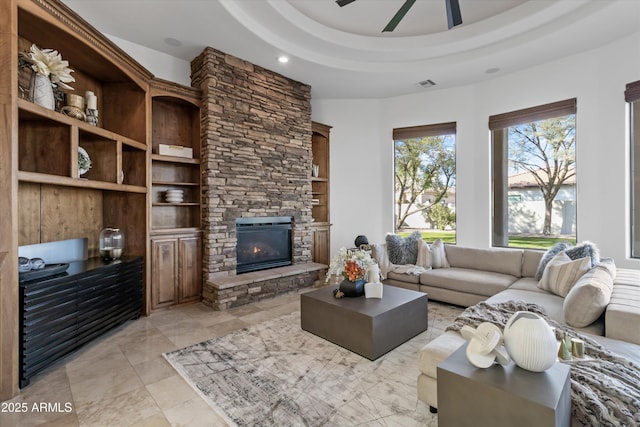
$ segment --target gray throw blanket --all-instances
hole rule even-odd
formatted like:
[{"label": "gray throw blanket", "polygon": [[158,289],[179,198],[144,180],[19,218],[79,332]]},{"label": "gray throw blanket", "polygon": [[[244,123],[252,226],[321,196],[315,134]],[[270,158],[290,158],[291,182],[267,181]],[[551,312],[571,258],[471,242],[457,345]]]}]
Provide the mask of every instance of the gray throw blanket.
[{"label": "gray throw blanket", "polygon": [[566,331],[569,337],[582,339],[585,343],[585,352],[588,358],[574,361],[561,361],[571,366],[570,375],[572,407],[572,414],[575,420],[587,426],[640,426],[640,367],[632,362],[611,352],[592,339],[547,317],[540,306],[523,302],[509,301],[503,303],[489,304],[482,302],[466,309],[446,330],[458,331],[465,325],[476,327],[483,322],[491,322],[503,330],[508,320],[516,311],[530,311],[543,317],[556,332],[556,338],[560,340]]}]

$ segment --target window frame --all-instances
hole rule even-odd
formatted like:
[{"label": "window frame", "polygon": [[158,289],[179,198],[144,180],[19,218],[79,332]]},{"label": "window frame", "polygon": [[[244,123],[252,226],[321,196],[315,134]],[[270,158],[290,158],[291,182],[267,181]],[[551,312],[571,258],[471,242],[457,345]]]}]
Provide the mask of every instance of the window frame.
[{"label": "window frame", "polygon": [[630,188],[629,199],[629,254],[631,258],[640,258],[640,206],[635,206],[640,203],[640,81],[636,81],[627,84],[624,93],[625,100],[629,105],[629,165],[630,169],[629,184]]},{"label": "window frame", "polygon": [[[508,185],[503,184],[508,181],[508,128],[519,125],[570,115],[576,116],[575,124],[576,142],[577,146],[577,98],[568,99],[505,113],[490,116],[488,122],[491,139],[491,173],[492,211],[491,242],[492,247],[509,247],[509,233],[508,228],[509,224],[508,211]],[[577,237],[577,179],[576,181],[576,239]],[[574,155],[577,163],[577,149]],[[497,182],[501,183],[499,188]],[[500,153],[496,153],[499,148]]]},{"label": "window frame", "polygon": [[[394,153],[393,156],[393,167],[394,173],[393,184],[394,188],[393,195],[393,202],[394,232],[397,232],[396,225],[397,220],[396,217],[399,213],[396,210],[395,172],[396,168],[396,141],[414,138],[453,135],[455,144],[454,149],[454,157],[457,176],[457,139],[457,122],[444,122],[435,124],[412,126],[408,127],[394,128],[392,132],[392,140]],[[456,223],[456,235],[455,239],[457,242],[457,220]],[[457,201],[457,192],[453,200]]]}]

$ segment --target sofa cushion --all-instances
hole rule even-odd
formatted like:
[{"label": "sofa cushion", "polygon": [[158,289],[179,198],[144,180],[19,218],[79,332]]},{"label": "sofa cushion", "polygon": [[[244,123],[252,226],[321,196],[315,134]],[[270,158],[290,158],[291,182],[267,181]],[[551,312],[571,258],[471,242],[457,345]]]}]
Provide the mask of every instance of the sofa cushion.
[{"label": "sofa cushion", "polygon": [[[621,340],[633,343],[640,344],[640,328],[637,327],[640,319],[640,270],[619,268],[615,278],[611,298],[606,310],[605,318],[606,334],[607,337]],[[638,358],[640,358],[640,352],[638,352]]]},{"label": "sofa cushion", "polygon": [[389,260],[387,252],[386,243],[378,244],[375,243],[370,245],[371,249],[371,255],[373,260],[377,263],[380,268],[380,272],[382,280],[386,279],[388,272],[393,268]]},{"label": "sofa cushion", "polygon": [[522,267],[522,250],[498,248],[486,249],[472,248],[453,245],[448,245],[445,247],[447,258],[451,267],[458,267],[506,274],[517,277],[521,277]]},{"label": "sofa cushion", "polygon": [[388,271],[387,278],[391,280],[394,280],[402,282],[418,284],[419,282],[419,275],[400,273],[396,273],[392,271]]},{"label": "sofa cushion", "polygon": [[544,252],[539,250],[534,250],[527,249],[523,250],[522,271],[522,277],[535,277],[537,269]]},{"label": "sofa cushion", "polygon": [[444,243],[441,239],[437,239],[431,246],[431,268],[446,268],[450,267],[447,257]]},{"label": "sofa cushion", "polygon": [[509,290],[524,290],[532,292],[536,292],[544,294],[548,294],[548,292],[539,288],[539,281],[532,277],[523,277],[514,282],[509,288]]},{"label": "sofa cushion", "polygon": [[[487,299],[486,302],[492,304],[510,301],[522,301],[540,305],[543,309],[546,315],[562,324],[566,324],[563,308],[564,299],[551,293],[542,291],[535,285],[535,281],[530,279],[520,279],[510,288]],[[579,328],[579,331],[599,335],[604,335],[604,322],[599,320],[590,324],[587,327]],[[530,290],[524,288],[533,286],[534,289]]]},{"label": "sofa cushion", "polygon": [[[423,346],[418,355],[418,367],[420,372],[436,379],[437,371],[437,366],[448,357],[456,350],[466,342],[458,332],[451,331],[447,331],[438,336]],[[450,326],[445,324],[443,327]]]},{"label": "sofa cushion", "polygon": [[569,292],[564,301],[564,316],[567,324],[574,327],[584,327],[592,323],[602,315],[610,301],[613,285],[613,278],[610,272],[610,267],[602,264],[613,263],[611,260],[599,264],[583,275]]},{"label": "sofa cushion", "polygon": [[425,241],[421,239],[418,243],[418,252],[417,256],[416,265],[423,268],[428,269],[432,268],[432,252],[430,247]]},{"label": "sofa cushion", "polygon": [[445,269],[433,269],[425,272],[420,275],[420,284],[441,288],[449,289],[460,292],[464,292],[478,295],[491,296],[507,288],[517,279],[515,276],[494,272],[463,268],[453,267]]},{"label": "sofa cushion", "polygon": [[594,267],[600,263],[600,255],[599,250],[595,244],[589,241],[584,241],[579,244],[568,248],[564,252],[572,259],[577,259],[585,257],[589,257],[591,262],[591,267]]},{"label": "sofa cushion", "polygon": [[564,242],[558,242],[546,251],[544,253],[541,258],[536,271],[535,277],[537,280],[541,280],[545,268],[547,264],[554,256],[568,248],[570,246]]},{"label": "sofa cushion", "polygon": [[570,246],[565,242],[561,242],[557,243],[545,252],[542,257],[538,266],[535,277],[540,281],[541,278],[547,263],[556,255],[561,252],[565,252],[569,257],[569,258],[574,260],[585,257],[589,257],[591,261],[591,267],[596,266],[600,261],[600,255],[597,247],[593,242],[585,241],[574,246]]},{"label": "sofa cushion", "polygon": [[542,289],[553,293],[562,297],[566,297],[570,290],[585,273],[591,269],[591,261],[589,257],[584,257],[573,261],[566,253],[560,251],[552,260],[548,262],[538,286]]},{"label": "sofa cushion", "polygon": [[394,234],[387,234],[385,237],[386,244],[389,261],[394,264],[402,265],[407,264],[416,264],[418,252],[418,243],[422,240],[421,233],[417,231],[406,237],[402,237]]}]

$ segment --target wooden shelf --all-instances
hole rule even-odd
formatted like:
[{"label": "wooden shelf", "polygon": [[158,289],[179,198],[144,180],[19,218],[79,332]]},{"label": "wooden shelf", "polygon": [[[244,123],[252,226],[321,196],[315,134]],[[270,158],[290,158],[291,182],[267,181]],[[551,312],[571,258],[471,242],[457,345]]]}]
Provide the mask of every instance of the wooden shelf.
[{"label": "wooden shelf", "polygon": [[324,264],[329,264],[330,238],[330,218],[329,195],[330,186],[329,177],[329,158],[330,126],[314,122],[312,125],[312,164],[318,166],[318,177],[311,177],[311,194],[312,198],[311,211],[313,222],[311,222],[313,233],[313,245],[312,249],[313,261]]},{"label": "wooden shelf", "polygon": [[44,184],[58,185],[72,187],[77,187],[104,190],[125,192],[138,193],[143,194],[147,193],[147,188],[139,186],[119,184],[92,180],[77,178],[64,177],[31,172],[19,171],[18,176],[19,181]]},{"label": "wooden shelf", "polygon": [[[107,227],[120,227],[126,237],[125,254],[141,258],[141,280],[129,286],[130,290],[149,297],[150,275],[150,207],[151,100],[150,89],[151,73],[59,0],[18,0],[4,3],[0,15],[0,61],[7,68],[0,76],[0,103],[4,114],[0,124],[2,165],[0,172],[2,199],[8,207],[0,210],[3,222],[2,233],[9,259],[16,260],[21,246],[45,243],[75,238],[86,238],[88,257],[98,256],[100,230]],[[98,127],[24,100],[33,71],[30,67],[19,67],[19,54],[27,51],[34,44],[40,48],[57,50],[73,71],[73,91],[61,90],[82,96],[89,90],[97,96]],[[0,396],[6,401],[18,392],[18,359],[22,351],[18,333],[21,321],[17,308],[18,294],[17,267],[7,268],[8,262],[0,272],[0,309],[2,320],[0,366]],[[84,148],[91,156],[92,168],[80,177],[78,164],[78,147]],[[191,216],[200,211],[200,207],[180,207]],[[138,305],[132,314],[139,315],[141,310]],[[148,305],[142,311],[149,313]]]},{"label": "wooden shelf", "polygon": [[193,227],[185,227],[181,228],[171,227],[166,227],[164,228],[157,228],[152,230],[150,234],[153,236],[176,235],[183,235],[188,234],[188,235],[200,233],[201,229]]},{"label": "wooden shelf", "polygon": [[157,161],[176,163],[180,163],[198,165],[200,164],[200,160],[196,158],[186,158],[173,156],[169,156],[156,154],[152,154],[151,157],[152,160]]},{"label": "wooden shelf", "polygon": [[[152,127],[151,170],[151,270],[152,284],[150,305],[152,310],[159,309],[186,302],[199,301],[201,297],[202,275],[201,261],[202,251],[202,234],[200,230],[202,213],[201,198],[200,125],[200,90],[179,85],[155,78],[151,83]],[[193,152],[193,158],[185,158],[158,154],[160,144],[181,146],[191,148]],[[166,191],[178,188],[183,191],[183,203],[166,203]]]},{"label": "wooden shelf", "polygon": [[19,120],[34,121],[43,121],[50,120],[57,123],[75,127],[79,130],[86,132],[87,139],[94,139],[99,138],[108,139],[116,141],[121,141],[122,143],[140,150],[146,150],[146,144],[116,133],[67,116],[63,114],[40,106],[24,99],[18,99],[19,115]]},{"label": "wooden shelf", "polygon": [[156,206],[167,206],[176,207],[183,206],[187,207],[192,206],[200,206],[200,203],[191,202],[173,203],[168,202],[164,203],[165,202],[156,202],[151,205]]},{"label": "wooden shelf", "polygon": [[164,181],[154,181],[153,180],[152,185],[165,186],[191,186],[195,187],[200,186],[200,183],[190,182],[184,182]]}]

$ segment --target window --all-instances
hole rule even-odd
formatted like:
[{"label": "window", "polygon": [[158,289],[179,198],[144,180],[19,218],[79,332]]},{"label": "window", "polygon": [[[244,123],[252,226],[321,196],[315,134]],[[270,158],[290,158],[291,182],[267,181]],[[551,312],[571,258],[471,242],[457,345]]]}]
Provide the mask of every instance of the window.
[{"label": "window", "polygon": [[631,163],[631,213],[630,217],[631,235],[631,256],[635,258],[640,258],[640,157],[640,80],[627,85],[625,93],[625,100],[629,103],[630,109],[630,136],[631,140],[630,147],[631,151],[630,155]]},{"label": "window", "polygon": [[575,242],[576,236],[576,99],[572,99],[489,117],[489,127],[492,133],[493,179],[493,246],[547,248],[559,241]]},{"label": "window", "polygon": [[517,203],[522,202],[522,194],[515,193],[513,192],[509,192],[508,197],[508,202],[510,206],[513,203]]},{"label": "window", "polygon": [[431,241],[441,238],[448,243],[456,243],[455,190],[455,176],[456,172],[455,155],[455,142],[456,122],[394,129],[393,133],[395,158],[394,167],[394,182],[395,230],[399,233],[417,230],[422,231],[424,240]]}]

